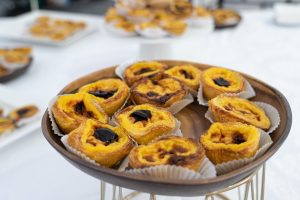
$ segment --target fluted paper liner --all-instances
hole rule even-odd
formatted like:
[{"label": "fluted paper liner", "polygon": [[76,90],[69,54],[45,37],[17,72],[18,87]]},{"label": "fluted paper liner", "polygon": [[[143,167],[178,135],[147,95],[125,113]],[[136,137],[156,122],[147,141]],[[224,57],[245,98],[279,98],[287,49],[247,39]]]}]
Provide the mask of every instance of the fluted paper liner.
[{"label": "fluted paper liner", "polygon": [[232,171],[242,167],[253,161],[258,158],[262,156],[268,149],[272,144],[273,142],[270,137],[269,134],[261,130],[260,131],[260,137],[259,148],[254,156],[247,158],[236,160],[231,161],[223,163],[216,165],[216,170],[218,175],[221,175]]},{"label": "fluted paper liner", "polygon": [[[271,124],[271,126],[266,133],[269,134],[276,130],[280,123],[280,117],[279,113],[276,108],[269,104],[262,102],[252,102],[254,103],[258,106],[263,109],[267,116],[268,117],[269,117]],[[206,118],[212,123],[216,122],[215,121],[212,114],[210,110],[208,108],[208,110],[205,114],[205,118]]]},{"label": "fluted paper liner", "polygon": [[155,177],[163,179],[176,180],[189,180],[204,179],[216,177],[216,171],[214,165],[205,157],[198,170],[196,171],[185,168],[180,166],[170,165],[162,165],[150,167],[139,169],[131,169],[124,172],[134,175],[139,175]]},{"label": "fluted paper liner", "polygon": [[214,21],[212,17],[210,16],[204,17],[194,16],[186,20],[187,24],[191,26],[192,27],[194,27],[198,28],[214,26]]},{"label": "fluted paper liner", "polygon": [[153,28],[149,28],[141,29],[141,28],[137,26],[136,28],[136,32],[140,35],[144,37],[149,38],[155,39],[156,38],[160,38],[164,37],[168,35],[168,32],[167,32],[161,28],[159,27]]},{"label": "fluted paper liner", "polygon": [[134,32],[129,32],[124,30],[120,28],[116,28],[114,25],[114,23],[106,23],[105,26],[106,29],[110,32],[120,36],[126,37],[135,36],[136,34],[135,30]]},{"label": "fluted paper liner", "polygon": [[57,96],[52,99],[50,101],[48,105],[48,108],[47,108],[51,124],[52,130],[55,132],[53,133],[59,136],[63,136],[66,134],[61,133],[60,129],[59,129],[58,125],[57,125],[52,112],[51,109],[53,105],[54,105],[57,100],[59,96]]},{"label": "fluted paper liner", "polygon": [[[253,88],[250,83],[246,80],[244,80],[245,86],[245,90],[239,93],[224,93],[225,95],[230,96],[234,96],[242,98],[247,99],[254,97],[256,94]],[[200,84],[197,96],[198,101],[200,105],[208,106],[208,102],[207,100],[203,95],[203,88],[201,82]]]}]

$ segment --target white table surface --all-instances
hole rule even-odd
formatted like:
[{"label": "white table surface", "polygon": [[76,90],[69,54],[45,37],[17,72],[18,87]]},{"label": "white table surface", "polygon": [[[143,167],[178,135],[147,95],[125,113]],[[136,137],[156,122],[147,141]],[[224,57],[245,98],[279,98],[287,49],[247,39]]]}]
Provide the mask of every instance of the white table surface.
[{"label": "white table surface", "polygon": [[[273,21],[273,13],[268,9],[267,11],[251,11],[243,12],[243,21],[237,29],[217,31],[191,40],[182,39],[173,45],[174,51],[173,58],[195,61],[227,67],[247,73],[264,81],[282,91],[289,101],[292,108],[294,121],[290,135],[284,145],[267,163],[266,199],[283,199],[287,197],[291,199],[298,199],[300,182],[300,156],[299,152],[300,148],[300,88],[300,27],[284,27],[276,26]],[[85,174],[72,166],[66,161],[47,143],[42,134],[41,130],[37,130],[28,136],[0,150],[0,200],[17,200],[21,199],[36,200],[70,199],[75,200],[83,199],[90,200],[99,199],[99,181]],[[116,64],[131,58],[135,58],[138,54],[138,44],[132,40],[113,41],[100,33],[95,33],[73,45],[63,48],[40,46],[34,45],[34,62],[31,68],[24,76],[5,84],[11,90],[26,92],[46,108],[48,101],[65,85],[76,78],[93,71]],[[170,199],[165,197],[159,197],[159,199]],[[6,41],[0,39],[0,44]],[[0,22],[6,19],[1,18]]]}]

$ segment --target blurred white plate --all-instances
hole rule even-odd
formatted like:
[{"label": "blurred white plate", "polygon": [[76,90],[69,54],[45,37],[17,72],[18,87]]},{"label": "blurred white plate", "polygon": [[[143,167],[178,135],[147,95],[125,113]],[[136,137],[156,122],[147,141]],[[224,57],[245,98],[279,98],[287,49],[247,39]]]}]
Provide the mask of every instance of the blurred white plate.
[{"label": "blurred white plate", "polygon": [[287,25],[291,26],[300,25],[300,4],[293,4],[279,3],[275,3],[273,10],[274,8],[275,19],[278,24],[283,25]]},{"label": "blurred white plate", "polygon": [[[95,31],[99,30],[99,18],[89,15],[76,14],[53,11],[49,11],[39,10],[20,15],[20,16],[1,21],[0,37],[11,39],[24,42],[29,42],[37,44],[41,44],[55,46],[65,46],[73,43]],[[48,16],[54,18],[66,19],[70,20],[79,21],[84,21],[87,25],[84,30],[79,31],[73,35],[62,41],[54,41],[46,38],[42,38],[36,37],[30,34],[28,30],[30,26],[35,20],[38,16]]]},{"label": "blurred white plate", "polygon": [[40,128],[41,118],[42,117],[41,113],[41,106],[32,101],[27,95],[23,93],[18,91],[14,92],[8,89],[4,86],[0,85],[0,107],[4,109],[4,113],[5,115],[14,108],[22,106],[29,104],[33,104],[39,107],[39,111],[36,116],[34,116],[32,121],[31,121],[25,125],[20,127],[9,133],[0,134],[0,148],[1,148],[15,141],[20,139],[25,136]]}]

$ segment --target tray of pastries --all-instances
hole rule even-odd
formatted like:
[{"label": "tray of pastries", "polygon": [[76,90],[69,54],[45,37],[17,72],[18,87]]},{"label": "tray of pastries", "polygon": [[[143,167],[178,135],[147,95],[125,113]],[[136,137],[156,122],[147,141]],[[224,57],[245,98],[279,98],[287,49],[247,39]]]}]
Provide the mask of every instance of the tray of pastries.
[{"label": "tray of pastries", "polygon": [[62,12],[38,10],[21,15],[10,20],[2,24],[3,27],[0,31],[0,35],[3,37],[19,41],[26,42],[30,42],[40,44],[55,46],[64,46],[73,43],[86,36],[93,32],[97,31],[99,25],[97,24],[99,23],[97,18],[92,16],[68,13],[68,14]]},{"label": "tray of pastries", "polygon": [[19,47],[8,47],[0,48],[0,82],[5,82],[10,80],[16,78],[26,72],[31,65],[31,64],[33,60],[32,52],[32,48],[30,47],[25,46],[21,46]]},{"label": "tray of pastries", "polygon": [[216,29],[218,29],[231,28],[236,26],[241,22],[242,18],[240,14],[236,11],[231,9],[225,8],[221,9],[219,9],[211,10],[211,15],[213,16],[215,24]]},{"label": "tray of pastries", "polygon": [[39,122],[41,118],[40,105],[35,104],[35,101],[20,92],[15,92],[8,89],[4,86],[0,86],[0,91],[1,95],[0,100],[0,148],[5,146],[26,136],[39,127]]},{"label": "tray of pastries", "polygon": [[185,0],[131,0],[127,1],[123,0],[119,0],[105,13],[105,28],[110,32],[116,35],[127,37],[135,36],[154,39],[156,38],[175,37],[182,36],[190,29],[199,29],[212,30],[214,27],[218,29],[223,28],[233,27],[239,24],[241,17],[238,12],[230,9],[209,9],[202,6],[195,6],[191,1]]},{"label": "tray of pastries", "polygon": [[153,61],[131,61],[100,70],[76,80],[69,84],[56,96],[50,100],[48,108],[43,117],[42,124],[43,134],[51,145],[72,164],[86,173],[103,181],[139,191],[164,195],[191,196],[203,195],[227,187],[240,181],[255,171],[275,153],[283,143],[290,131],[292,119],[290,107],[286,99],[279,91],[263,82],[252,77],[226,68],[185,61],[165,60]]}]

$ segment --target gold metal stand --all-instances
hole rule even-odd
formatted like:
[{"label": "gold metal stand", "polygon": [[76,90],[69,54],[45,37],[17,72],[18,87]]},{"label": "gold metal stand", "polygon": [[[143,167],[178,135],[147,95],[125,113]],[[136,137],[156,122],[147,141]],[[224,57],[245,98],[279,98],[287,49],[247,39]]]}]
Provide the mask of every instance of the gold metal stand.
[{"label": "gold metal stand", "polygon": [[[251,194],[251,200],[264,200],[265,192],[266,169],[266,164],[263,164],[263,166],[246,178],[239,182],[235,184],[221,190],[206,194],[204,197],[205,200],[230,200],[224,193],[230,191],[237,190],[237,197],[231,200],[238,199],[239,200],[247,200]],[[143,193],[134,191],[124,197],[123,198],[123,193],[122,188],[117,186],[113,185],[113,189],[112,200],[133,200]],[[101,181],[101,185],[100,198],[101,200],[105,200],[105,183]],[[156,200],[155,194],[149,194],[149,200]],[[244,191],[242,196],[242,190]]]}]

